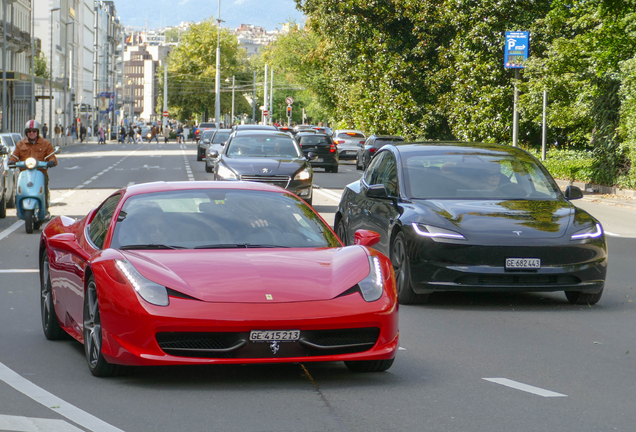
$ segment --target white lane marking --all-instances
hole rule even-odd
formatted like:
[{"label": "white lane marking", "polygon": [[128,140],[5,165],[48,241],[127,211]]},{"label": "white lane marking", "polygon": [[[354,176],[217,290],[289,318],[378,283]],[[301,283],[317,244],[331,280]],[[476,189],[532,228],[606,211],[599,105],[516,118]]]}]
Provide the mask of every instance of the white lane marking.
[{"label": "white lane marking", "polygon": [[19,432],[82,432],[82,430],[74,426],[63,420],[55,419],[32,418],[16,416],[0,415],[0,430],[3,430]]},{"label": "white lane marking", "polygon": [[[183,156],[186,172],[189,181],[195,181],[194,176],[191,169],[189,162],[187,159],[186,153],[185,150],[181,150]],[[182,148],[184,148],[183,145]]]},{"label": "white lane marking", "polygon": [[483,378],[484,380],[505,386],[537,395],[544,397],[567,397],[567,395],[554,392],[522,383],[514,381],[509,379],[503,378]]},{"label": "white lane marking", "polygon": [[608,231],[604,231],[606,235],[614,237],[621,237],[621,235],[613,233]]},{"label": "white lane marking", "polygon": [[20,220],[19,220],[9,227],[0,233],[0,240],[4,239],[6,237],[19,228],[24,224],[24,221]]},{"label": "white lane marking", "polygon": [[331,199],[340,203],[341,197],[334,193],[323,189],[314,189],[314,193],[316,193],[323,196]]},{"label": "white lane marking", "polygon": [[0,273],[37,273],[40,271],[37,269],[0,269]]},{"label": "white lane marking", "polygon": [[124,432],[120,429],[115,427],[92,415],[74,406],[60,398],[37,386],[12,370],[2,363],[0,363],[0,380],[4,382],[26,396],[77,424],[93,432]]},{"label": "white lane marking", "polygon": [[64,167],[64,169],[69,170],[81,169],[81,167],[79,166],[74,166],[72,167]]}]

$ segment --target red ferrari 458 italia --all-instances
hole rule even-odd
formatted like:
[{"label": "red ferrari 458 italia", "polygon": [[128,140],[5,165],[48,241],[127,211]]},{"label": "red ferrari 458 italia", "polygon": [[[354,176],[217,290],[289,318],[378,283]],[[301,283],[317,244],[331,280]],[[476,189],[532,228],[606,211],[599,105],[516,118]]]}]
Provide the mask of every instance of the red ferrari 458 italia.
[{"label": "red ferrari 458 italia", "polygon": [[392,364],[398,348],[398,308],[394,275],[390,260],[370,247],[380,239],[373,231],[357,231],[355,245],[346,247],[316,212],[301,199],[280,188],[259,183],[237,182],[158,182],[131,186],[116,192],[80,221],[62,216],[54,218],[42,232],[40,247],[41,305],[43,330],[48,339],[59,339],[67,333],[84,344],[89,369],[94,376],[116,375],[125,365],[169,365],[343,361],[350,370],[370,372],[387,370]]}]

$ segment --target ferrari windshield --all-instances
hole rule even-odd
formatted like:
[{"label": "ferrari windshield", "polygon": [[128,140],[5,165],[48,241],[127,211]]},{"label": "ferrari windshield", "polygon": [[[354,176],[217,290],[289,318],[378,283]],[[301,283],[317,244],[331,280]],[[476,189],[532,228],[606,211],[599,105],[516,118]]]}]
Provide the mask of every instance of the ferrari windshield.
[{"label": "ferrari windshield", "polygon": [[288,194],[234,189],[200,189],[194,190],[160,192],[134,196],[127,199],[118,216],[111,247],[125,249],[238,248],[261,247],[265,248],[280,247],[296,248],[337,247],[341,244],[319,217],[300,199]]},{"label": "ferrari windshield", "polygon": [[509,154],[494,154],[490,152],[481,152],[476,149],[470,152],[452,152],[440,154],[413,154],[406,157],[403,163],[406,191],[406,195],[413,199],[441,199],[445,198],[466,199],[555,199],[559,196],[557,187],[545,169],[537,163],[530,156],[520,157]]},{"label": "ferrari windshield", "polygon": [[280,133],[271,135],[235,136],[230,142],[226,153],[230,157],[265,157],[288,158],[298,158],[302,156],[297,146],[292,139],[287,134]]}]

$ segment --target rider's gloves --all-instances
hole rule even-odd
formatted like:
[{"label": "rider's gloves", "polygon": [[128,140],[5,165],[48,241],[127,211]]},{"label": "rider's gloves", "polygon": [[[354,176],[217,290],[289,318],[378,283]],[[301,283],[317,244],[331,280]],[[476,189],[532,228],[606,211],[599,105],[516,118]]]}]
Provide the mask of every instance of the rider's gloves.
[{"label": "rider's gloves", "polygon": [[57,165],[56,161],[52,160],[47,162],[47,166],[48,168],[55,167]]}]

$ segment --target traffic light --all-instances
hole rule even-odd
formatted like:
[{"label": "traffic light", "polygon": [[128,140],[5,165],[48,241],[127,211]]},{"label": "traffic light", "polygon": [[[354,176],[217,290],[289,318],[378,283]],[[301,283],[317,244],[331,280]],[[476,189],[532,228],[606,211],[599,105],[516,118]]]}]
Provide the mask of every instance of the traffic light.
[{"label": "traffic light", "polygon": [[287,113],[287,117],[290,118],[292,117],[292,109],[291,105],[288,105],[286,111]]}]

